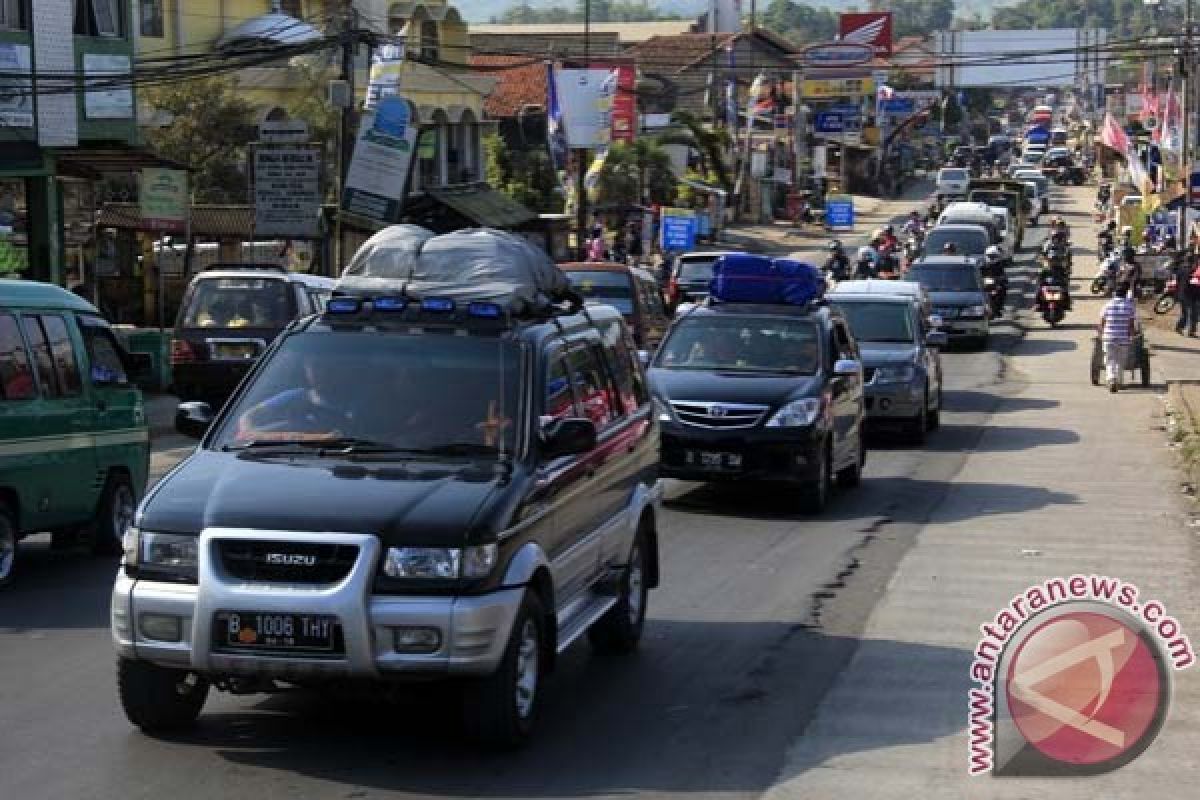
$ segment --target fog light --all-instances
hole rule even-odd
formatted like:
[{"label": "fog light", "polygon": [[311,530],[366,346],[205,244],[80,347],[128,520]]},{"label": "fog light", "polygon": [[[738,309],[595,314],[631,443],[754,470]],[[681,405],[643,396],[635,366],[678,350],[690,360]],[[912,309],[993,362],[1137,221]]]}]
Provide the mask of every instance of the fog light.
[{"label": "fog light", "polygon": [[178,642],[181,638],[181,621],[179,616],[144,613],[139,616],[139,629],[145,638],[165,642]]},{"label": "fog light", "polygon": [[394,643],[394,649],[401,653],[430,653],[436,651],[441,645],[441,635],[439,629],[427,627],[398,627],[393,629]]}]

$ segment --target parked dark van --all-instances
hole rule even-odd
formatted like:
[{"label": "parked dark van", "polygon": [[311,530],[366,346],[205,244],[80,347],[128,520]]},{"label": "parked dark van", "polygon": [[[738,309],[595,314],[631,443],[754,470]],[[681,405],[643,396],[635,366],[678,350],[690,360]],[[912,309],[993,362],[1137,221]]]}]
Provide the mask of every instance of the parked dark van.
[{"label": "parked dark van", "polygon": [[577,291],[590,303],[600,303],[613,306],[622,314],[640,350],[652,352],[657,349],[670,323],[659,287],[652,274],[645,270],[616,263],[594,262],[577,262],[559,265]]}]

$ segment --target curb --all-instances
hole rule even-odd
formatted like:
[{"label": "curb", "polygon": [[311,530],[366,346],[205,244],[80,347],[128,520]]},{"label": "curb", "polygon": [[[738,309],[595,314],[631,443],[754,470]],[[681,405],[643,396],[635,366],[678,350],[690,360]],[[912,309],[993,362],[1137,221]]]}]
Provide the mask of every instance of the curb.
[{"label": "curb", "polygon": [[1168,428],[1171,441],[1178,446],[1181,468],[1190,487],[1200,486],[1200,419],[1195,403],[1187,397],[1190,393],[1186,389],[1190,388],[1200,391],[1200,380],[1167,380],[1166,385],[1166,400],[1169,423]]}]

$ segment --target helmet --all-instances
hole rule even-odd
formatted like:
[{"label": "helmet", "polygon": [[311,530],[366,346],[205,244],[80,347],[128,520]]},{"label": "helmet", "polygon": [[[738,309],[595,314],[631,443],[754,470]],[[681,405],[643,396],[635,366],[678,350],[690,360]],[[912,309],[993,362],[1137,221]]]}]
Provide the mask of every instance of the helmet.
[{"label": "helmet", "polygon": [[1002,257],[1002,252],[998,246],[992,245],[985,250],[985,258],[989,261],[999,261]]},{"label": "helmet", "polygon": [[894,227],[889,224],[883,230],[885,234],[890,235],[894,235]]},{"label": "helmet", "polygon": [[863,247],[859,248],[857,255],[860,260],[865,259],[871,259],[874,255],[874,251],[869,247]]},{"label": "helmet", "polygon": [[1115,231],[1117,228],[1117,220],[1110,220],[1107,225],[1107,230],[1111,231]]},{"label": "helmet", "polygon": [[831,251],[838,251],[842,249],[842,243],[838,240],[832,240],[827,247]]},{"label": "helmet", "polygon": [[957,245],[953,242],[947,242],[943,245],[942,252],[946,254],[957,254]]}]

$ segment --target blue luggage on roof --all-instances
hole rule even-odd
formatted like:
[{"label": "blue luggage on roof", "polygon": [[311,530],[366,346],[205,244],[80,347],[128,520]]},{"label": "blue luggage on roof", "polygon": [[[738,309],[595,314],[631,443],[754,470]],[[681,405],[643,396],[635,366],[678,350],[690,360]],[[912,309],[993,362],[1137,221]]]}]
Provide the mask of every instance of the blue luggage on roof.
[{"label": "blue luggage on roof", "polygon": [[774,259],[764,256],[743,254],[721,256],[714,264],[709,296],[715,302],[788,305],[803,306],[823,295],[825,284],[823,276],[817,267],[809,263],[788,259]]}]

